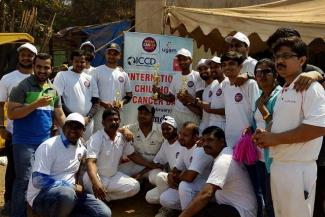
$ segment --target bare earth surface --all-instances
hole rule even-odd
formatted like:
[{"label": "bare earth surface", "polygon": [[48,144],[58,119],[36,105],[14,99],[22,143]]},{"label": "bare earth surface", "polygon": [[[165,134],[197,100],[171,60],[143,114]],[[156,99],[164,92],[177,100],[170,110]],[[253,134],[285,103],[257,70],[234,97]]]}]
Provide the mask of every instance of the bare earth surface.
[{"label": "bare earth surface", "polygon": [[[141,190],[141,192],[136,196],[132,198],[123,200],[115,201],[109,204],[110,207],[112,211],[114,217],[154,217],[155,214],[159,208],[159,206],[157,205],[152,205],[148,204],[145,200],[145,192],[150,189],[147,188],[149,187],[145,187],[148,189]],[[3,198],[4,190],[4,184],[5,168],[4,166],[0,166],[0,210],[2,209],[4,202]]]}]

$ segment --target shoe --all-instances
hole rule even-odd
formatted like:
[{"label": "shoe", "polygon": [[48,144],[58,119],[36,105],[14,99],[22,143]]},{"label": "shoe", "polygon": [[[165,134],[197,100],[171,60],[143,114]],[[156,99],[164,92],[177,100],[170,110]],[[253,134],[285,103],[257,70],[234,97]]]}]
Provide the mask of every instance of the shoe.
[{"label": "shoe", "polygon": [[1,157],[0,158],[0,165],[5,166],[7,165],[8,161],[7,157],[5,156]]},{"label": "shoe", "polygon": [[177,217],[180,213],[180,211],[164,207],[161,207],[158,211],[158,213],[154,216],[157,217]]}]

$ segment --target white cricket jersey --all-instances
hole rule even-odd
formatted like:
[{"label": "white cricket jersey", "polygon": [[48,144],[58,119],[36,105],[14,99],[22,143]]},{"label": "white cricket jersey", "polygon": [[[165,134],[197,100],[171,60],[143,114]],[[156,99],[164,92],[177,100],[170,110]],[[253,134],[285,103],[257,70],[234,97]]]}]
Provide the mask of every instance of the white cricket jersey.
[{"label": "white cricket jersey", "polygon": [[[192,70],[190,74],[184,76],[180,73],[175,74],[169,87],[169,92],[175,96],[175,98],[176,96],[174,109],[181,112],[193,113],[177,99],[177,93],[178,93],[182,90],[183,86],[188,92],[188,93],[194,97],[196,96],[196,92],[203,90],[205,85],[204,86],[204,82],[200,77],[199,72]],[[184,86],[184,81],[186,81],[186,86]]]},{"label": "white cricket jersey", "polygon": [[[20,70],[15,70],[3,76],[1,80],[0,81],[0,102],[7,102],[9,98],[10,93],[13,87],[17,86],[20,82],[29,76],[31,75],[29,74],[24,74],[19,71]],[[12,135],[13,131],[13,121],[8,118],[7,119],[7,126],[6,128]]]},{"label": "white cricket jersey", "polygon": [[169,143],[168,140],[165,139],[163,143],[160,148],[160,149],[156,155],[153,160],[156,163],[158,163],[163,165],[168,163],[169,168],[171,169],[175,167],[177,159],[181,153],[182,147],[177,140],[172,144]]},{"label": "white cricket jersey", "polygon": [[248,56],[244,61],[242,65],[243,65],[243,66],[240,72],[241,74],[245,73],[244,74],[248,73],[250,76],[254,76],[254,72],[257,61],[257,60],[252,58]]}]

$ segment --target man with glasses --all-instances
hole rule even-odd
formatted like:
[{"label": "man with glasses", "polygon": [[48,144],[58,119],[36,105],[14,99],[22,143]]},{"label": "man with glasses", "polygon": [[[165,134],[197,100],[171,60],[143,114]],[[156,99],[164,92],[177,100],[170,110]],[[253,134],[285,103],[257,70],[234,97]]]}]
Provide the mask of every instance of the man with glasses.
[{"label": "man with glasses", "polygon": [[294,89],[294,84],[298,77],[303,71],[303,67],[306,63],[307,57],[307,46],[300,38],[283,38],[278,40],[273,48],[274,58],[277,72],[285,79],[284,87],[278,97],[274,107],[273,121],[270,133],[261,129],[257,129],[253,138],[255,143],[261,148],[270,147],[271,155],[273,159],[271,167],[271,187],[275,216],[280,217],[312,217],[315,197],[315,191],[317,175],[316,161],[322,145],[322,141],[325,130],[325,92],[322,86],[318,82],[313,82],[306,91],[298,92]]}]

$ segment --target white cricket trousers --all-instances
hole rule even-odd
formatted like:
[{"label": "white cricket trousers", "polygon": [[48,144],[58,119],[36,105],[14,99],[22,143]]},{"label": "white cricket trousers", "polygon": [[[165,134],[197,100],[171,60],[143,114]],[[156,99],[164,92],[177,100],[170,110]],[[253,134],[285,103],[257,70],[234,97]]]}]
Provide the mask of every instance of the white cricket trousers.
[{"label": "white cricket trousers", "polygon": [[[107,197],[105,199],[108,201],[122,199],[131,197],[135,195],[139,192],[140,188],[140,185],[138,181],[120,172],[117,172],[114,176],[110,177],[102,176],[100,176],[100,179],[104,187],[107,189],[108,193]],[[93,194],[92,185],[92,184],[87,173],[86,172],[83,178],[83,181],[86,192]]]},{"label": "white cricket trousers", "polygon": [[307,162],[282,162],[274,160],[271,166],[271,188],[273,204],[275,215],[275,217],[312,217],[313,213],[315,196],[315,191],[317,175],[317,167],[315,161]]},{"label": "white cricket trousers", "polygon": [[153,174],[151,177],[149,174],[149,180],[151,184],[156,185],[156,187],[151,190],[147,192],[145,197],[147,202],[151,204],[159,204],[160,202],[160,196],[163,192],[169,188],[168,181],[167,179],[168,173],[164,172],[158,172],[154,178]]}]

